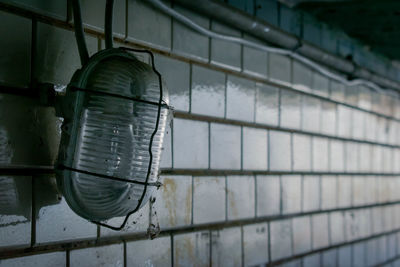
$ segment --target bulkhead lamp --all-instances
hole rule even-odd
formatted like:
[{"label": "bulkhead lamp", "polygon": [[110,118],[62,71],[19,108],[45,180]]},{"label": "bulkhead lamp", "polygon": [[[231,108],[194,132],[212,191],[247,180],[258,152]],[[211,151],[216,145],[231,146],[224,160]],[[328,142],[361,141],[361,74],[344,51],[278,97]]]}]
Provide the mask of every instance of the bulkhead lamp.
[{"label": "bulkhead lamp", "polygon": [[167,92],[162,83],[160,74],[155,70],[153,56],[150,52],[152,66],[138,60],[133,54],[122,48],[110,48],[93,55],[84,66],[76,72],[67,88],[61,109],[64,119],[58,159],[57,181],[69,206],[80,216],[95,222],[99,222],[115,217],[126,216],[136,211],[148,201],[155,187],[159,186],[158,179],[160,159],[169,110]]}]

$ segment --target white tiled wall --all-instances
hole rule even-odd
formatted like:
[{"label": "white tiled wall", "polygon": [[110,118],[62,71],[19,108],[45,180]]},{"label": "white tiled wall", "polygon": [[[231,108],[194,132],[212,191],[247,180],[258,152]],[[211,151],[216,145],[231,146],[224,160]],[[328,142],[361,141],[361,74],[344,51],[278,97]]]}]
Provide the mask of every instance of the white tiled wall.
[{"label": "white tiled wall", "polygon": [[[249,266],[282,260],[285,265],[361,266],[379,264],[400,254],[400,199],[399,194],[400,124],[399,99],[390,98],[363,87],[348,88],[317,73],[290,58],[202,36],[139,0],[118,0],[116,6],[115,33],[121,38],[126,38],[128,46],[138,44],[154,50],[156,67],[161,72],[169,90],[170,102],[175,109],[175,117],[166,137],[162,162],[161,188],[155,193],[156,202],[152,207],[148,204],[129,220],[127,229],[119,233],[96,226],[75,215],[57,190],[52,177],[0,177],[0,266],[18,266],[27,262],[41,266],[69,265],[162,266]],[[57,20],[56,26],[48,21],[37,22],[36,38],[32,38],[32,20],[9,12],[0,11],[1,32],[0,48],[3,53],[0,62],[0,84],[26,87],[32,78],[62,86],[67,85],[73,73],[80,65],[73,32],[68,30],[66,1],[59,1],[50,8],[30,1],[5,1],[19,8],[28,9]],[[0,130],[1,164],[53,164],[57,153],[60,122],[49,108],[40,108],[35,101],[13,96],[1,95]],[[261,42],[246,34],[185,9],[173,6],[177,10],[204,27],[220,32]],[[104,2],[83,1],[83,16],[87,27],[101,34]],[[61,246],[63,251],[26,256],[18,248],[45,249],[47,245]],[[161,227],[162,235],[154,240],[142,240],[149,224]],[[86,35],[90,55],[97,51],[102,41],[96,35]],[[31,52],[32,39],[37,41],[37,49],[33,58]],[[123,218],[115,218],[109,222],[117,225]],[[78,249],[68,246],[77,242],[82,245]],[[290,259],[303,254],[303,259]],[[17,254],[8,259],[10,251]],[[78,242],[88,242],[88,248]]]}]

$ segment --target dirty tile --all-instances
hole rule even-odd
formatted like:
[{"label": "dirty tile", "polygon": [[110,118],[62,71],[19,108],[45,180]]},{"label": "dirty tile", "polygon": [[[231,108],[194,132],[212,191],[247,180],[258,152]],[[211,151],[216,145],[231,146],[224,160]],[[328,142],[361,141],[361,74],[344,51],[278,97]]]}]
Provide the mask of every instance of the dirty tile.
[{"label": "dirty tile", "polygon": [[312,215],[312,248],[315,249],[326,247],[329,245],[329,232],[327,231],[328,227],[328,215],[326,214],[315,214],[317,215]]},{"label": "dirty tile", "polygon": [[313,157],[312,166],[314,171],[328,171],[329,159],[329,153],[328,140],[327,138],[313,137],[312,140],[312,151]]},{"label": "dirty tile", "polygon": [[346,237],[347,241],[351,241],[360,238],[360,215],[359,210],[356,210],[352,211],[346,211],[345,214],[345,225]]},{"label": "dirty tile", "polygon": [[172,122],[166,126],[166,131],[164,137],[162,149],[162,151],[160,163],[160,168],[163,169],[168,168],[172,168],[172,129],[171,124],[172,126]]},{"label": "dirty tile", "polygon": [[330,163],[329,161],[330,167],[330,171],[335,172],[343,172],[344,170],[344,165],[345,161],[344,154],[344,142],[339,140],[330,140]]},{"label": "dirty tile", "polygon": [[321,126],[321,116],[322,112],[321,107],[321,102],[319,99],[312,97],[307,96],[303,96],[302,115],[302,129],[305,131],[316,132],[320,132]]},{"label": "dirty tile", "polygon": [[[190,75],[190,67],[188,63],[180,61],[167,57],[157,54],[155,54],[155,65],[156,69],[160,72],[166,84],[168,92],[170,104],[175,110],[185,111],[189,111],[189,107]],[[179,77],[179,79],[176,78]]]},{"label": "dirty tile", "polygon": [[196,232],[184,234],[174,235],[173,238],[173,266],[209,266],[210,258],[210,231],[205,231],[203,232]]},{"label": "dirty tile", "polygon": [[346,142],[345,145],[346,169],[347,172],[358,172],[359,170],[359,149],[358,151],[359,146],[358,143],[352,142]]},{"label": "dirty tile", "polygon": [[351,105],[356,106],[357,106],[358,102],[359,93],[359,89],[358,86],[346,86],[345,95],[345,102]]},{"label": "dirty tile", "polygon": [[0,260],[0,266],[5,267],[9,267],[32,266],[50,267],[57,266],[66,266],[66,253],[64,252],[55,252],[53,253],[48,253],[29,256],[22,257],[18,258],[12,258],[8,259]]},{"label": "dirty tile", "polygon": [[167,237],[159,237],[153,240],[143,240],[126,243],[126,266],[171,266],[171,240],[169,236]]},{"label": "dirty tile", "polygon": [[[0,36],[6,36],[9,38],[2,38],[0,42],[0,49],[3,51],[7,51],[6,57],[4,53],[0,61],[0,83],[8,85],[27,87],[30,81],[31,47],[31,20],[5,12],[0,12],[0,17],[3,25],[0,28]],[[18,32],[14,30],[18,28]]]},{"label": "dirty tile", "polygon": [[393,149],[389,147],[382,147],[382,155],[383,167],[382,169],[383,173],[389,173],[393,172],[393,153]]},{"label": "dirty tile", "polygon": [[336,176],[324,175],[325,176],[321,176],[321,209],[332,209],[336,208],[337,202],[337,197],[336,199],[337,193],[337,181]]},{"label": "dirty tile", "polygon": [[225,220],[225,202],[226,198],[225,191],[225,177],[193,177],[193,223],[196,224],[204,223],[208,222],[221,221]]},{"label": "dirty tile", "polygon": [[292,225],[290,219],[284,219],[286,220],[272,221],[270,224],[270,232],[271,238],[270,236],[271,248],[271,260],[273,261],[287,257],[292,256],[292,242],[291,238],[292,232]]},{"label": "dirty tile", "polygon": [[227,211],[228,220],[237,220],[237,219],[253,217],[255,216],[255,191],[254,176],[227,176],[227,202],[228,213]]},{"label": "dirty tile", "polygon": [[[45,176],[35,177],[34,188],[35,192],[36,218],[36,242],[40,244],[58,241],[89,238],[95,238],[97,235],[97,226],[84,219],[73,212],[68,205],[66,201],[60,194],[57,189],[55,180],[53,177]],[[57,222],[54,224],[54,218],[57,218]]]},{"label": "dirty tile", "polygon": [[329,216],[330,236],[332,245],[344,242],[345,240],[345,233],[344,228],[345,230],[344,223],[344,216],[343,212],[337,211],[338,212],[333,212],[329,214]]},{"label": "dirty tile", "polygon": [[174,119],[173,126],[173,160],[174,168],[208,168],[209,158],[208,160],[209,153],[208,149],[209,131],[209,124],[205,122],[189,121],[191,120]]},{"label": "dirty tile", "polygon": [[260,83],[256,83],[256,97],[255,120],[256,123],[272,125],[278,125],[279,119],[279,89],[271,86],[265,85]]},{"label": "dirty tile", "polygon": [[388,141],[388,130],[387,132],[388,126],[388,121],[386,118],[382,117],[377,117],[377,139],[376,141],[383,143],[387,143]]},{"label": "dirty tile", "polygon": [[365,86],[359,86],[359,92],[358,105],[359,107],[367,110],[371,110],[372,102],[371,89]]},{"label": "dirty tile", "polygon": [[373,114],[366,113],[365,116],[365,139],[369,141],[376,141],[377,137],[377,116]]},{"label": "dirty tile", "polygon": [[330,82],[330,86],[331,98],[336,101],[343,102],[344,102],[345,96],[345,86],[342,84],[338,82],[331,80]]},{"label": "dirty tile", "polygon": [[270,53],[268,58],[269,62],[268,68],[269,72],[269,77],[273,80],[278,81],[287,85],[290,86],[291,80],[291,62],[290,58],[287,57],[282,55]]},{"label": "dirty tile", "polygon": [[[62,85],[67,85],[75,71],[82,66],[81,65],[78,50],[76,46],[76,40],[73,31],[66,30],[42,23],[38,23],[37,30],[37,41],[38,39],[37,47],[41,48],[37,50],[35,71],[38,81],[43,82],[47,82]],[[85,37],[88,50],[90,55],[94,54],[98,49],[98,43],[96,38],[86,35]]]},{"label": "dirty tile", "polygon": [[71,251],[69,256],[70,258],[70,267],[79,266],[123,266],[124,262],[124,249],[123,244],[117,244],[101,247],[96,247],[83,249],[73,250]]},{"label": "dirty tile", "polygon": [[336,104],[325,101],[322,101],[321,125],[321,133],[334,136],[336,133],[337,129],[336,124],[336,120],[337,108]]},{"label": "dirty tile", "polygon": [[242,250],[242,246],[241,227],[235,227],[233,228],[226,228],[222,230],[214,231],[211,232],[212,245],[212,249],[211,253],[212,257],[212,261],[211,262],[212,266],[242,266],[242,256],[241,254]]},{"label": "dirty tile", "polygon": [[280,126],[286,128],[290,128],[299,129],[301,125],[301,97],[298,93],[286,90],[281,90],[280,109]]},{"label": "dirty tile", "polygon": [[267,263],[268,261],[268,227],[267,223],[260,223],[258,224],[254,224],[243,226],[243,240],[244,262],[244,266],[254,266]]},{"label": "dirty tile", "polygon": [[329,79],[322,75],[315,72],[313,73],[312,86],[313,92],[316,94],[328,97],[330,92],[329,91]]},{"label": "dirty tile", "polygon": [[275,131],[269,131],[269,160],[270,164],[269,166],[271,170],[284,170],[286,171],[291,170],[292,166],[291,162],[292,158],[291,153],[291,137],[290,133]]},{"label": "dirty tile", "polygon": [[347,207],[351,205],[351,180],[351,176],[338,176],[338,197],[337,195],[338,203],[338,207]]},{"label": "dirty tile", "polygon": [[[96,1],[98,0],[84,0],[81,5],[82,15],[82,19],[85,26],[91,29],[99,31],[104,32],[106,0]],[[124,0],[118,0],[114,1],[113,8],[113,14],[114,12],[113,21],[113,29],[114,37],[116,33],[116,35],[121,38],[124,38],[126,33],[125,20],[126,22],[126,4]],[[58,0],[54,3],[59,2]]]},{"label": "dirty tile", "polygon": [[267,145],[268,139],[268,133],[266,130],[262,129],[243,127],[243,169],[248,170],[266,170],[268,167],[268,149]]},{"label": "dirty tile", "polygon": [[350,137],[351,131],[352,122],[351,121],[352,116],[351,115],[352,110],[349,108],[343,105],[338,105],[338,136],[343,137]]},{"label": "dirty tile", "polygon": [[308,216],[300,216],[302,217],[297,217],[292,219],[293,244],[293,252],[295,255],[305,253],[311,250],[311,224],[310,217]]},{"label": "dirty tile", "polygon": [[[364,191],[365,199],[365,203],[368,204],[372,204],[377,202],[378,196],[378,192],[376,182],[377,181],[376,177],[372,176],[367,176],[363,179],[365,179],[365,193]],[[397,191],[397,186],[396,189]]]},{"label": "dirty tile", "polygon": [[228,76],[226,98],[226,118],[231,119],[241,120],[250,122],[254,122],[255,98],[255,83],[251,81],[233,76]]},{"label": "dirty tile", "polygon": [[192,67],[192,75],[191,108],[191,112],[194,113],[218,117],[224,117],[225,107],[225,74],[217,71],[194,65]]},{"label": "dirty tile", "polygon": [[210,127],[211,137],[210,143],[211,148],[210,159],[210,169],[240,169],[241,165],[241,128],[236,126],[217,124],[212,123]]},{"label": "dirty tile", "polygon": [[311,138],[309,135],[293,134],[293,170],[298,171],[310,171],[311,169]]},{"label": "dirty tile", "polygon": [[359,146],[360,159],[359,166],[359,170],[362,172],[370,172],[371,170],[372,163],[371,160],[372,156],[371,154],[372,152],[371,145],[363,143],[360,143]]},{"label": "dirty tile", "polygon": [[352,130],[352,137],[355,139],[364,139],[365,137],[365,112],[357,110],[353,110],[352,112],[353,120],[352,118],[353,123]]},{"label": "dirty tile", "polygon": [[352,255],[353,253],[352,260],[352,266],[357,267],[362,267],[366,266],[365,263],[365,243],[357,243],[353,245],[352,246]]},{"label": "dirty tile", "polygon": [[[209,38],[193,30],[179,22],[173,19],[173,36],[172,34],[173,45],[172,46],[175,53],[194,58],[201,60],[208,61],[209,55]],[[197,24],[207,29],[209,28],[210,23],[209,19],[187,9],[182,8],[178,6],[175,6],[174,9]]]},{"label": "dirty tile", "polygon": [[318,210],[320,207],[320,177],[318,176],[305,176],[303,177],[302,186],[302,192],[303,196],[302,203],[302,211],[305,212],[309,211]]},{"label": "dirty tile", "polygon": [[282,213],[293,213],[300,212],[301,208],[301,176],[297,175],[287,175],[285,176],[281,176],[282,190]]},{"label": "dirty tile", "polygon": [[[236,70],[241,70],[241,45],[234,43],[222,40],[215,39],[211,39],[211,62],[217,65],[220,65],[224,67]],[[215,21],[211,21],[211,30],[218,33],[233,36],[239,37],[242,35],[239,31],[219,23]]]},{"label": "dirty tile", "polygon": [[[148,4],[138,0],[133,0],[128,2],[128,39],[140,42],[163,50],[169,50],[171,47],[171,18],[160,11],[154,8]],[[153,27],[155,22],[160,27]]]},{"label": "dirty tile", "polygon": [[360,206],[364,204],[365,204],[366,198],[366,197],[370,197],[366,195],[366,182],[365,177],[361,176],[353,176],[352,179],[352,202],[353,206]]},{"label": "dirty tile", "polygon": [[383,162],[382,147],[378,145],[372,145],[372,172],[379,173],[381,173],[383,169]]},{"label": "dirty tile", "polygon": [[297,62],[298,61],[293,61],[293,67],[292,65],[293,71],[293,77],[292,79],[293,87],[299,90],[306,91],[311,91],[312,81],[312,73],[311,69],[310,69],[301,63]]},{"label": "dirty tile", "polygon": [[386,202],[390,199],[389,195],[390,191],[390,186],[388,182],[388,177],[382,176],[380,177],[378,177],[378,179],[377,183],[379,192],[378,193],[379,197],[378,199],[380,203],[382,203]]},{"label": "dirty tile", "polygon": [[[268,55],[266,51],[264,51],[246,46],[243,46],[243,72],[251,74],[261,76],[267,76]],[[263,42],[249,35],[245,34],[244,37],[245,40],[249,40],[256,43],[263,44],[265,44]]]},{"label": "dirty tile", "polygon": [[258,175],[256,178],[257,202],[257,215],[258,217],[271,215],[280,213],[280,176],[266,176]]},{"label": "dirty tile", "polygon": [[[31,196],[32,190],[31,177],[15,176],[16,177],[8,176],[0,176],[0,252],[3,248],[8,250],[12,247],[26,247],[30,245],[31,239],[31,217],[32,219],[31,210]],[[2,147],[3,152],[4,147],[0,144]]]},{"label": "dirty tile", "polygon": [[163,185],[155,194],[156,200],[154,206],[160,226],[163,229],[169,227],[174,227],[188,225],[191,223],[192,201],[192,176],[173,176],[165,175],[160,178]]}]

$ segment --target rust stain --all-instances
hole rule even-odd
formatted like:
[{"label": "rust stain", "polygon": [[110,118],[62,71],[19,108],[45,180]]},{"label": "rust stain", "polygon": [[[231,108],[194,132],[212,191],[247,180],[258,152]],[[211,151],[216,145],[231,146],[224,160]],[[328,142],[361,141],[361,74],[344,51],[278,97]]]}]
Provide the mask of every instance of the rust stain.
[{"label": "rust stain", "polygon": [[177,203],[177,197],[176,190],[177,186],[175,180],[171,178],[165,178],[163,182],[164,185],[163,196],[165,203],[166,208],[167,208],[169,216],[169,224],[172,226],[176,225],[176,212],[175,203]]},{"label": "rust stain", "polygon": [[191,208],[192,197],[191,197],[193,193],[192,191],[191,194],[186,194],[185,203],[185,223],[190,223],[191,219]]}]

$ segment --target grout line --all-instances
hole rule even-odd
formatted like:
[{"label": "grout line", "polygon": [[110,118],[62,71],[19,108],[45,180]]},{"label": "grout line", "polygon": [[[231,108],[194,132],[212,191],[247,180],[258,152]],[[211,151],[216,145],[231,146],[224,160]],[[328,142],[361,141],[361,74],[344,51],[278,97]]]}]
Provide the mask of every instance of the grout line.
[{"label": "grout line", "polygon": [[191,195],[191,223],[189,224],[193,225],[194,223],[194,178],[195,177],[191,176],[191,192],[192,190]]},{"label": "grout line", "polygon": [[31,180],[31,203],[31,237],[30,246],[33,247],[35,246],[36,242],[36,199],[35,201],[36,195],[35,191],[36,180],[32,175]]},{"label": "grout line", "polygon": [[70,250],[66,250],[66,267],[70,267]]},{"label": "grout line", "polygon": [[227,178],[228,180],[227,176],[224,176],[225,180],[225,221],[228,221],[228,182]]},{"label": "grout line", "polygon": [[126,241],[123,241],[123,257],[124,267],[127,267],[127,245]]},{"label": "grout line", "polygon": [[193,65],[191,64],[189,64],[189,109],[188,113],[192,113],[192,103],[193,99],[191,98],[193,98],[192,93],[193,75]]},{"label": "grout line", "polygon": [[175,248],[174,247],[174,237],[173,233],[170,237],[171,254],[171,266],[173,267],[174,265],[174,252]]},{"label": "grout line", "polygon": [[240,227],[241,233],[241,266],[244,267],[245,262],[244,259],[245,261],[244,244],[244,231],[243,226]]}]

